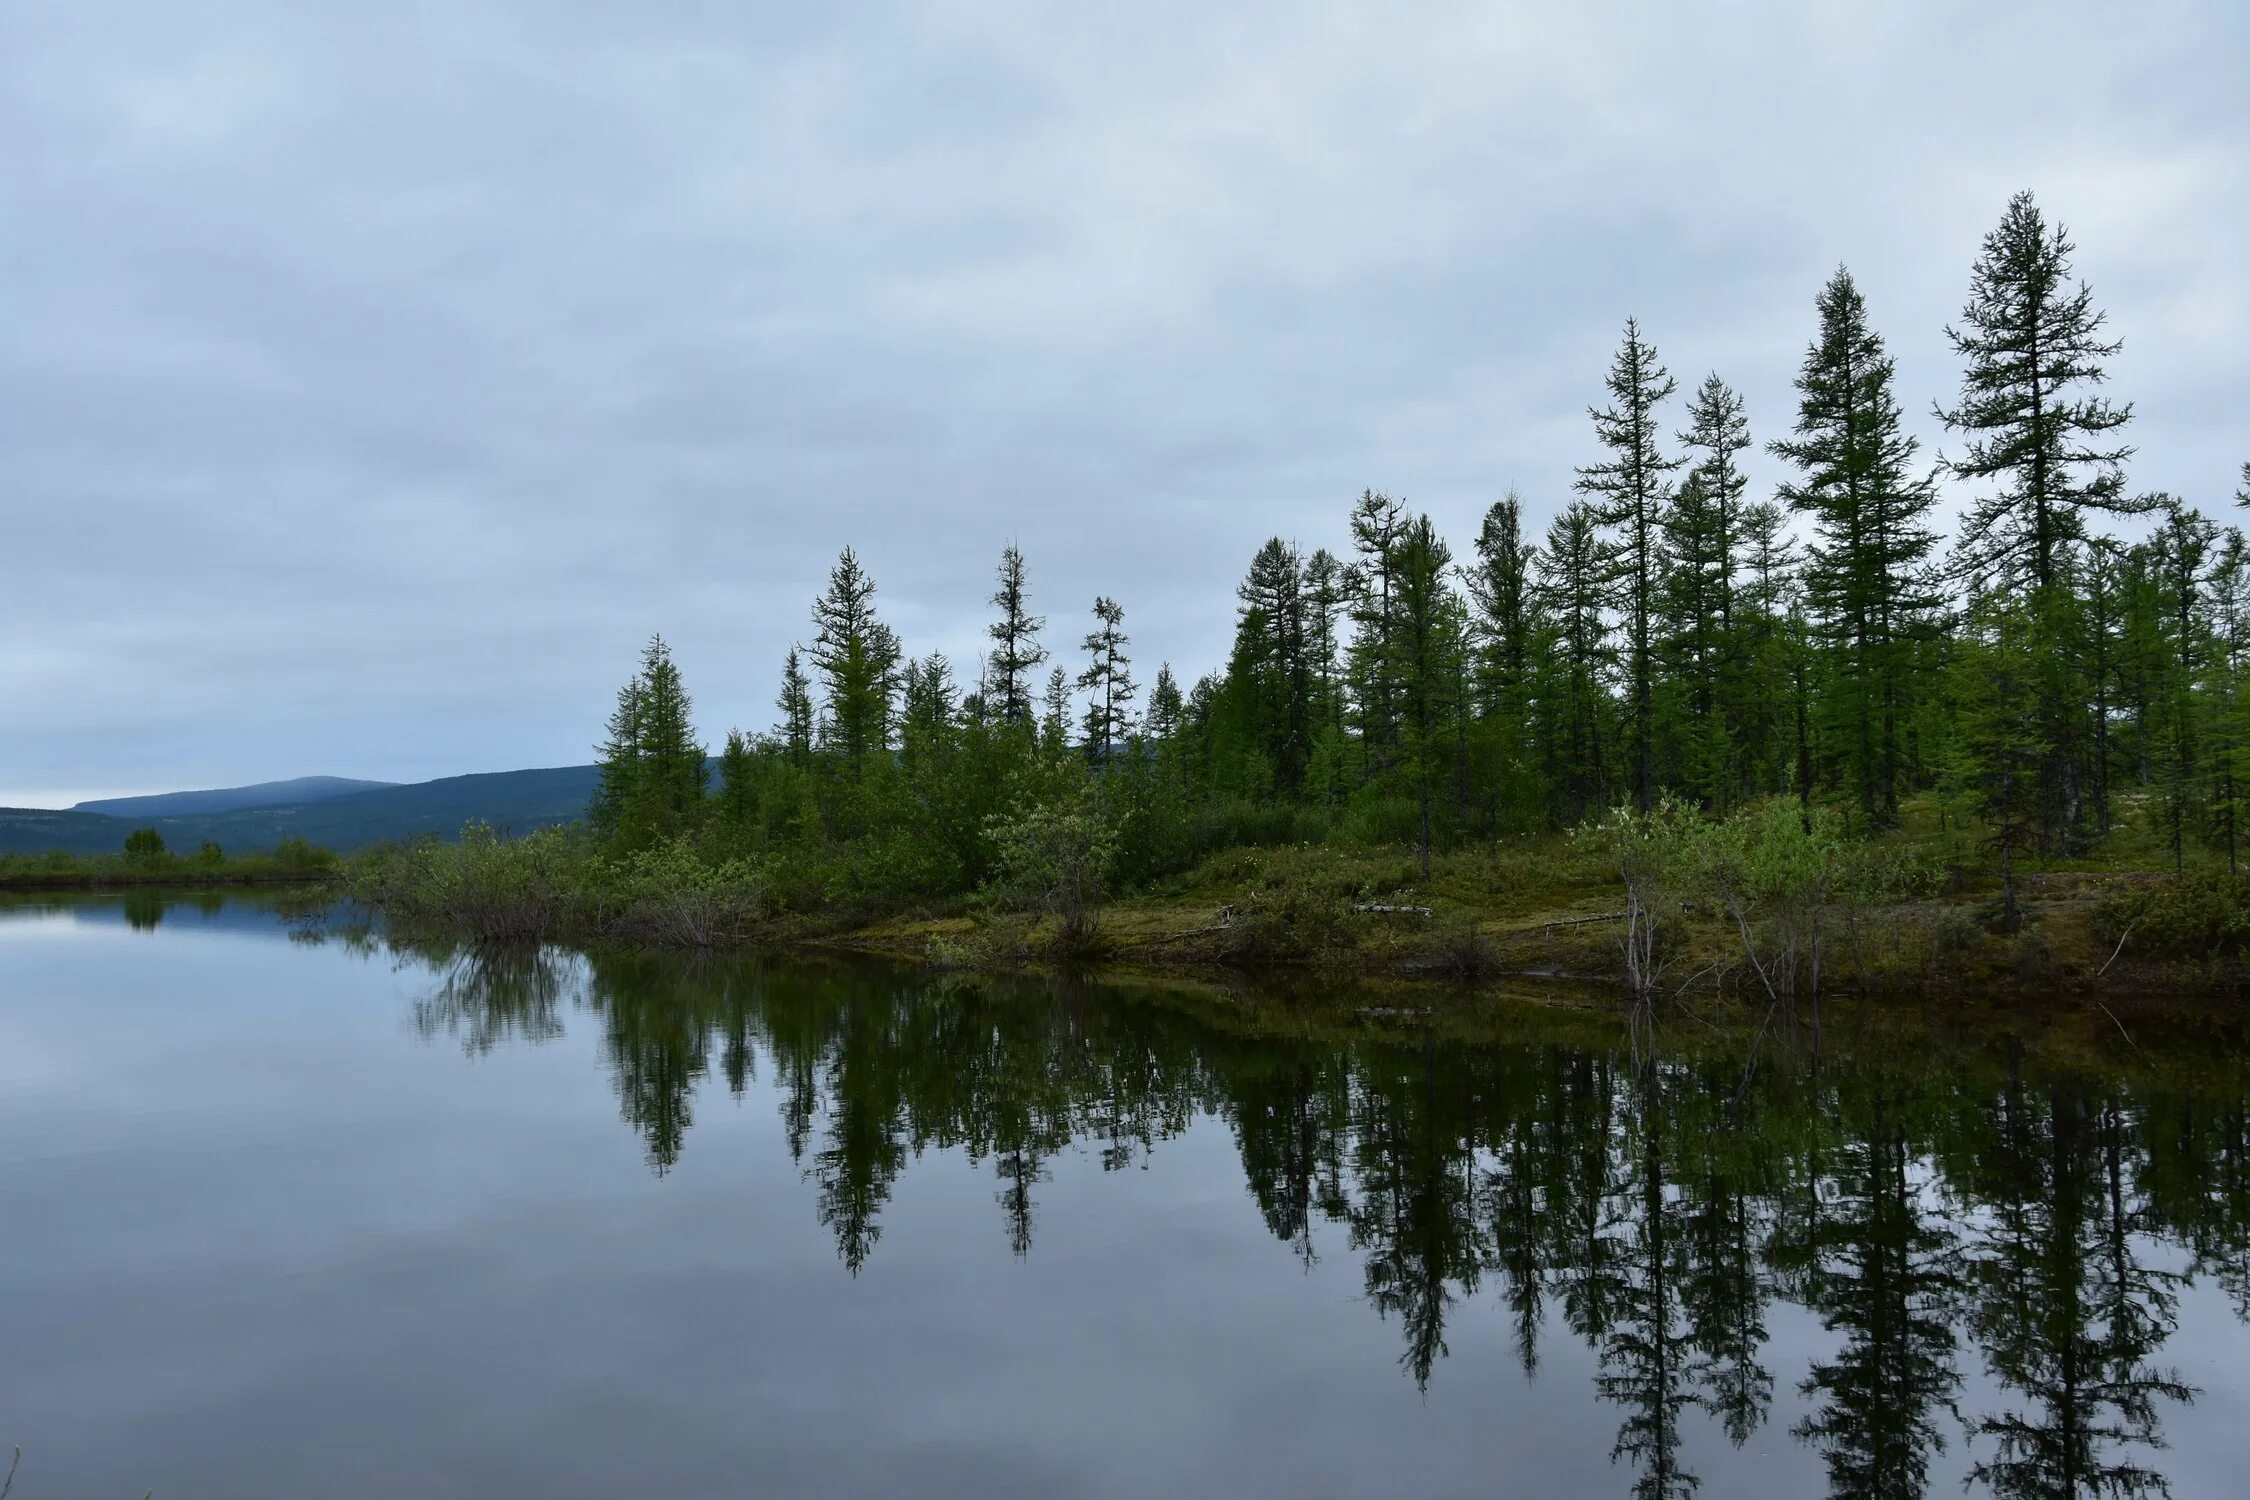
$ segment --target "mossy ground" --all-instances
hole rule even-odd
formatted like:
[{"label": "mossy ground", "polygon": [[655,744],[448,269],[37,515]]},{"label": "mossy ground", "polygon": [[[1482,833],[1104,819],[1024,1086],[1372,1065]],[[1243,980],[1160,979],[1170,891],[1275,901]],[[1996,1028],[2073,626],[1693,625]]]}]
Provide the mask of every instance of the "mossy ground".
[{"label": "mossy ground", "polygon": [[[833,945],[958,966],[1070,962],[1163,973],[1253,969],[1313,978],[1340,975],[1615,985],[1623,981],[1616,921],[1625,893],[1613,866],[1584,841],[1549,833],[1439,853],[1425,876],[1410,849],[1309,845],[1224,851],[1185,873],[1108,904],[1089,951],[1058,952],[1052,922],[975,907],[892,916],[817,935]],[[1950,825],[1928,803],[1913,803],[1873,842],[1929,870],[1929,891],[1912,899],[1832,911],[1824,940],[1826,972],[1835,990],[1865,994],[2232,993],[2250,974],[2232,954],[2144,951],[2115,915],[2137,893],[2172,881],[2170,848],[2128,802],[2099,852],[2017,863],[2018,927],[2005,930],[1999,878],[1979,831]],[[1739,936],[1721,912],[1690,901],[1673,922],[1663,979],[1683,995],[1725,997],[1743,981]],[[2209,851],[2191,851],[2190,869],[2211,866]]]}]

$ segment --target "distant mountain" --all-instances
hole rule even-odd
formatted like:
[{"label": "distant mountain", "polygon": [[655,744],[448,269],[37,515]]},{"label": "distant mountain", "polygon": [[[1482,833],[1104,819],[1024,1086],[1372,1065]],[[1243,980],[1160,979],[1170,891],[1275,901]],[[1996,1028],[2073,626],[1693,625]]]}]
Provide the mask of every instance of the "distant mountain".
[{"label": "distant mountain", "polygon": [[287,805],[250,807],[185,815],[132,814],[124,817],[83,810],[0,809],[0,853],[37,853],[57,849],[80,854],[118,852],[126,833],[139,826],[155,827],[174,851],[191,851],[207,838],[234,852],[268,849],[291,835],[344,852],[371,844],[429,834],[452,839],[468,821],[477,820],[514,834],[574,821],[584,816],[599,781],[599,768],[591,765],[478,774],[337,794]]},{"label": "distant mountain", "polygon": [[69,810],[122,818],[185,817],[244,809],[301,805],[356,793],[391,788],[397,783],[324,776],[311,776],[230,788],[82,801]]}]

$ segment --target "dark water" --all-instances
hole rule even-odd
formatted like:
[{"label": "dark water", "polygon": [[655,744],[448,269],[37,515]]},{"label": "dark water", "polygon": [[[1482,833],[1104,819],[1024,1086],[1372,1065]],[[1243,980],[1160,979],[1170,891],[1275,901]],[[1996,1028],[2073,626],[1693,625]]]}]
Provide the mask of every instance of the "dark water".
[{"label": "dark water", "polygon": [[1091,1495],[1496,1496],[2243,1495],[2250,1461],[2250,1120],[2239,1070],[2214,1047],[2126,1046],[2066,1066],[2053,1048],[1930,1044],[1898,1030],[1775,1030],[1759,1066],[1684,1020],[1639,1055],[1609,1018],[1516,1008],[1430,1031],[1413,1016],[806,963],[467,956],[301,932],[255,904],[140,900],[0,911],[0,1442],[25,1448],[14,1500],[101,1496]]}]

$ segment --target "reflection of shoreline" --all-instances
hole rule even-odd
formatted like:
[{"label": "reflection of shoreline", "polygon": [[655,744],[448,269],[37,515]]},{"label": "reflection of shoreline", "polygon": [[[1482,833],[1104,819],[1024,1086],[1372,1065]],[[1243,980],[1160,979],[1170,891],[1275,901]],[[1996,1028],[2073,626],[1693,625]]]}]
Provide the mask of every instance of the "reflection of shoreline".
[{"label": "reflection of shoreline", "polygon": [[[1947,1062],[1830,1024],[1820,1054],[1772,1055],[1754,1072],[1710,1042],[1636,1065],[1608,1018],[1517,1014],[1482,1042],[1298,1014],[1182,995],[817,962],[391,947],[364,931],[351,940],[430,970],[434,984],[414,1012],[424,1036],[455,1036],[470,1053],[555,1037],[578,1016],[598,1025],[622,1113],[660,1174],[688,1147],[698,1096],[717,1073],[738,1096],[760,1075],[779,1096],[785,1137],[844,1265],[855,1273],[877,1252],[895,1183],[926,1150],[956,1150],[991,1171],[1001,1239],[1017,1256],[1035,1252],[1039,1185],[1060,1153],[1090,1153],[1108,1170],[1140,1163],[1197,1119],[1223,1120],[1235,1137],[1248,1194],[1276,1239],[1312,1259],[1342,1234],[1378,1315],[1399,1325],[1402,1369],[1419,1383],[1442,1377],[1447,1319],[1497,1293],[1530,1371],[1543,1341],[1568,1334],[1598,1358],[1597,1394],[1620,1412],[1616,1456],[1631,1461],[1638,1494],[1685,1494],[1682,1423],[1707,1419],[1737,1445],[1764,1429],[1781,1378],[1819,1403],[1792,1435],[1820,1450],[1837,1494],[1919,1494],[1933,1453],[1964,1443],[1978,1478],[2001,1494],[2096,1492],[2151,1474],[2165,1410],[2194,1396],[2161,1362],[2187,1280],[2209,1279],[2250,1315],[2250,1128],[2239,1087],[2208,1091],[2160,1077],[2098,1079],[1988,1054]],[[1780,1303],[1812,1311],[1835,1348],[1795,1374],[1767,1367],[1768,1309]],[[1954,1411],[1972,1360],[2003,1392],[1993,1411]],[[2184,1277],[2154,1268],[2184,1254]]]}]

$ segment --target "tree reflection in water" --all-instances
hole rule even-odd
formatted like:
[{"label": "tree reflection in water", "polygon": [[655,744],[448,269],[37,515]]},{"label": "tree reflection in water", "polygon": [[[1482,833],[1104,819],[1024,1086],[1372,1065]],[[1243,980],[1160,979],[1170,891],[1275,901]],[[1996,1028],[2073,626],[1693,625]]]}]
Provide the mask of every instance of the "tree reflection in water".
[{"label": "tree reflection in water", "polygon": [[[2197,1395],[2162,1359],[2184,1285],[2207,1278],[2250,1313],[2250,1134],[2239,1080],[2187,1087],[2165,1073],[2034,1075],[2018,1057],[1933,1060],[1939,1048],[1825,1046],[1817,1068],[1772,1061],[1751,1075],[1721,1047],[1649,1056],[1603,1039],[1602,1022],[1528,1020],[1504,1040],[1370,1034],[1349,1024],[1260,1029],[1191,999],[1054,982],[913,974],[854,965],[398,948],[437,976],[414,1021],[474,1052],[558,1035],[570,1010],[599,1024],[622,1113],[660,1174],[680,1159],[712,1061],[738,1097],[763,1076],[781,1101],[783,1133],[845,1267],[856,1275],[879,1247],[884,1209],[908,1164],[934,1147],[986,1164],[1011,1252],[1031,1254],[1050,1163],[1075,1149],[1119,1171],[1205,1117],[1231,1129],[1250,1197],[1273,1236],[1310,1268],[1329,1225],[1358,1260],[1369,1306],[1401,1330],[1403,1370],[1426,1387],[1445,1358],[1448,1319],[1495,1291],[1527,1375],[1539,1370],[1541,1340],[1567,1333],[1596,1357],[1595,1394],[1621,1411],[1613,1455],[1649,1500],[1694,1492],[1681,1426],[1692,1410],[1738,1446],[1765,1427],[1777,1378],[1766,1362],[1771,1307],[1805,1308],[1830,1338],[1829,1351],[1792,1378],[1810,1410],[1790,1430],[1822,1456],[1834,1496],[1917,1497],[1949,1440],[1969,1443],[1972,1487],[2002,1497],[2168,1494],[2158,1466],[2165,1410]],[[1978,1368],[1999,1393],[1984,1411],[1961,1410],[1965,1368]]]}]

